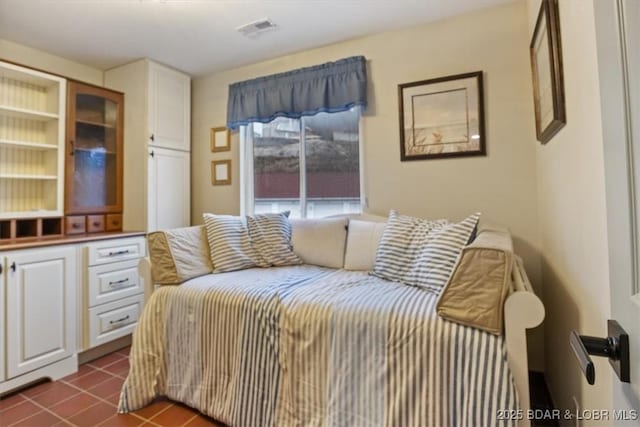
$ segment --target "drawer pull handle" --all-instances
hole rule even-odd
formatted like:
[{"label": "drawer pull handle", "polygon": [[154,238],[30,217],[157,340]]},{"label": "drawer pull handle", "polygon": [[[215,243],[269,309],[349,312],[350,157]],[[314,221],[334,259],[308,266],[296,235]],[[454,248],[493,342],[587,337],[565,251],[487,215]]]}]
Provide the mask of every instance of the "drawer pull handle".
[{"label": "drawer pull handle", "polygon": [[115,256],[122,255],[130,253],[130,250],[126,249],[128,250],[123,250],[114,252],[110,252],[109,251],[108,256]]},{"label": "drawer pull handle", "polygon": [[101,224],[100,222],[94,222],[92,223],[94,227],[98,227],[102,225]]},{"label": "drawer pull handle", "polygon": [[112,287],[119,287],[119,285],[123,284],[129,281],[129,278],[125,278],[117,281],[109,282],[109,286]]},{"label": "drawer pull handle", "polygon": [[126,315],[126,316],[116,320],[110,321],[109,322],[111,325],[121,323],[130,319],[130,315]]},{"label": "drawer pull handle", "polygon": [[72,228],[77,229],[81,227],[81,224],[79,223],[73,223],[72,226]]}]

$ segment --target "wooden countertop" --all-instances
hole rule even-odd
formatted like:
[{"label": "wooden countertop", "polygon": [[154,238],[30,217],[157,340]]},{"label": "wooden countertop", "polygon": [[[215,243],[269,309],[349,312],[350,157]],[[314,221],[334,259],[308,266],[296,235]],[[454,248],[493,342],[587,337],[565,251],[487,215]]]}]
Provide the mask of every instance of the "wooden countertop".
[{"label": "wooden countertop", "polygon": [[8,240],[0,240],[0,251],[6,251],[41,247],[88,242],[120,238],[145,236],[147,232],[139,231],[131,232],[111,232],[71,235],[58,237],[38,238],[31,238]]}]

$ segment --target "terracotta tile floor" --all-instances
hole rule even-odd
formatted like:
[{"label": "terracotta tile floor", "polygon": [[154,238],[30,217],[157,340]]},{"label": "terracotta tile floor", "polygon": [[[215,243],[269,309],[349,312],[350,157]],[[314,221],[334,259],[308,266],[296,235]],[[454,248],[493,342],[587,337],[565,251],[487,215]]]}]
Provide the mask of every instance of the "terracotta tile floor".
[{"label": "terracotta tile floor", "polygon": [[0,426],[48,427],[53,426],[101,427],[148,426],[192,427],[209,426],[224,427],[224,425],[200,414],[195,410],[178,403],[164,399],[160,399],[140,410],[129,414],[117,414],[116,410],[120,391],[129,369],[128,359],[129,349],[127,348],[80,366],[78,372],[55,382],[47,382],[36,385],[0,399]]}]

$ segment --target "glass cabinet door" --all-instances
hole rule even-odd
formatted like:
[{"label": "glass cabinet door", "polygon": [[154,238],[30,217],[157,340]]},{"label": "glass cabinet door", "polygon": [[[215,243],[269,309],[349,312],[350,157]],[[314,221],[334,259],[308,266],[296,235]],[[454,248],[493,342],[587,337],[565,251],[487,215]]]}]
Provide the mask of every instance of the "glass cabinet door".
[{"label": "glass cabinet door", "polygon": [[122,148],[123,98],[121,94],[100,88],[73,82],[69,86],[69,103],[67,123],[68,149],[66,167],[66,214],[122,212]]}]

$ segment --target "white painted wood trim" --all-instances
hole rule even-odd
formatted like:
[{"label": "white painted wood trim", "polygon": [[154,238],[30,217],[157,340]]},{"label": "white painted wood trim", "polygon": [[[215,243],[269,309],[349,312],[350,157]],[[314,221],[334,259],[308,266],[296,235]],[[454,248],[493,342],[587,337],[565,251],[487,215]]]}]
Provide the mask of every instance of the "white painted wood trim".
[{"label": "white painted wood trim", "polygon": [[512,274],[515,291],[507,298],[504,308],[505,334],[508,363],[515,383],[519,398],[520,408],[525,416],[519,422],[519,427],[530,426],[530,422],[527,418],[527,412],[530,408],[529,381],[529,371],[527,349],[526,330],[540,325],[545,316],[545,310],[541,300],[535,294],[527,276],[521,259],[516,257]]},{"label": "white painted wood trim", "polygon": [[48,378],[54,381],[74,373],[78,371],[78,359],[76,353],[74,355],[52,364],[12,379],[8,381],[0,383],[0,396],[17,389],[23,388],[27,385],[43,379]]}]

